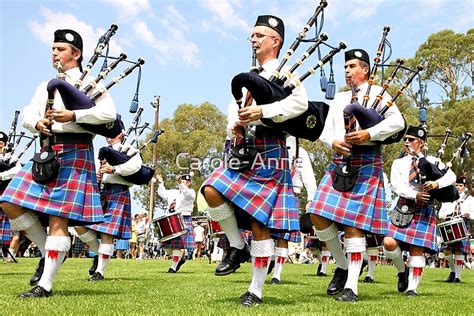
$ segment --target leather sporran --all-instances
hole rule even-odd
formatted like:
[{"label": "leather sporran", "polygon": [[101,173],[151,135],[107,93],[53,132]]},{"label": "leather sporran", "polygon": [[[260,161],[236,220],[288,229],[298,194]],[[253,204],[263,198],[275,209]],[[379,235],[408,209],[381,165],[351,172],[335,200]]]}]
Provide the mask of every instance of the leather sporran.
[{"label": "leather sporran", "polygon": [[58,177],[60,164],[57,155],[55,151],[48,149],[49,150],[40,153],[36,153],[32,159],[33,163],[32,170],[32,177],[35,182],[41,184],[45,184],[50,181]]},{"label": "leather sporran", "polygon": [[334,189],[340,192],[346,192],[351,191],[354,187],[357,180],[358,174],[358,168],[350,167],[343,163],[337,165],[334,171],[332,182],[332,185]]},{"label": "leather sporran", "polygon": [[245,147],[241,144],[232,148],[227,155],[226,160],[226,168],[234,171],[241,172],[245,172],[251,168],[255,160],[255,158],[258,152],[256,148],[247,146]]},{"label": "leather sporran", "polygon": [[393,225],[400,228],[404,228],[408,227],[413,219],[413,216],[416,211],[414,200],[413,202],[408,200],[399,198],[397,204],[390,214],[390,220]]}]

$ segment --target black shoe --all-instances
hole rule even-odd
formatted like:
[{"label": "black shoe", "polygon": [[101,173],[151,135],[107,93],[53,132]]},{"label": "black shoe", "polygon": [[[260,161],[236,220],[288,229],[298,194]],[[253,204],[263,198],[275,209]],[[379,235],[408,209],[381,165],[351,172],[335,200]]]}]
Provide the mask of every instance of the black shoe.
[{"label": "black shoe", "polygon": [[366,276],[362,282],[365,283],[374,283],[374,279],[369,276]]},{"label": "black shoe", "polygon": [[262,303],[262,299],[258,298],[255,294],[252,293],[247,291],[247,292],[243,294],[240,298],[240,301],[242,305],[246,307],[250,307],[256,305],[258,305]]},{"label": "black shoe", "polygon": [[416,291],[410,290],[406,292],[406,295],[410,297],[417,296],[417,293],[415,292]]},{"label": "black shoe", "polygon": [[328,286],[327,290],[327,294],[330,295],[334,295],[340,293],[344,288],[344,286],[347,280],[348,272],[349,271],[338,267],[335,271],[332,279]]},{"label": "black shoe", "polygon": [[251,258],[249,246],[245,245],[243,249],[239,249],[232,247],[228,249],[226,256],[218,266],[215,271],[215,276],[224,276],[234,272],[240,267],[240,263],[246,262]]},{"label": "black shoe", "polygon": [[98,262],[98,255],[95,255],[93,259],[93,263],[89,270],[89,275],[93,276],[94,275],[97,268]]},{"label": "black shoe", "polygon": [[[39,262],[35,272],[33,276],[31,277],[30,281],[30,285],[32,286],[36,286],[41,278],[42,275],[44,270],[45,258],[41,258]],[[24,292],[23,294],[25,294]]]},{"label": "black shoe", "polygon": [[445,281],[445,282],[449,283],[453,283],[455,279],[455,274],[454,272],[450,272],[449,276],[448,277]]},{"label": "black shoe", "polygon": [[356,295],[350,288],[346,288],[342,290],[342,295],[336,298],[337,301],[350,302],[356,302],[358,299],[358,295]]},{"label": "black shoe", "polygon": [[328,275],[322,272],[318,272],[317,275],[319,277],[325,277]]},{"label": "black shoe", "polygon": [[453,282],[454,283],[462,283],[460,279],[459,278],[455,278]]},{"label": "black shoe", "polygon": [[272,278],[271,280],[271,284],[277,284],[277,285],[281,283],[281,281],[276,278]]},{"label": "black shoe", "polygon": [[361,276],[365,268],[366,266],[367,268],[368,262],[366,259],[363,259],[360,271],[359,272],[359,276]]},{"label": "black shoe", "polygon": [[100,273],[99,272],[95,272],[91,277],[89,280],[90,281],[102,281],[104,280],[104,276]]},{"label": "black shoe", "polygon": [[168,269],[168,273],[176,273],[176,271],[174,269],[170,268]]},{"label": "black shoe", "polygon": [[186,262],[186,259],[185,258],[181,258],[181,259],[178,263],[177,267],[176,268],[176,272],[177,272],[179,271],[181,266]]},{"label": "black shoe", "polygon": [[52,291],[46,291],[43,287],[39,286],[35,286],[28,292],[22,293],[18,295],[18,298],[35,298],[48,297],[52,295]]},{"label": "black shoe", "polygon": [[405,268],[405,271],[403,272],[398,273],[398,285],[397,287],[399,292],[405,292],[408,287],[409,268],[407,265]]},{"label": "black shoe", "polygon": [[275,264],[275,260],[271,260],[269,264],[268,271],[267,270],[267,275],[269,275],[272,271],[274,268]]}]

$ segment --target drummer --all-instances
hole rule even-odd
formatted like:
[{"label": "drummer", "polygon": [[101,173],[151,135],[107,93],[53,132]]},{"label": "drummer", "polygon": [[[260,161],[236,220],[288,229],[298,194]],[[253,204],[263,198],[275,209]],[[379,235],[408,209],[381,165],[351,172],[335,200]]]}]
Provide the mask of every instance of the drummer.
[{"label": "drummer", "polygon": [[194,235],[191,215],[192,215],[196,193],[194,189],[190,188],[191,180],[191,174],[184,174],[177,177],[177,189],[166,189],[161,175],[157,175],[156,177],[158,184],[158,195],[167,201],[167,209],[168,213],[181,213],[184,220],[184,225],[187,231],[187,233],[181,236],[162,242],[162,246],[165,250],[167,254],[172,256],[172,266],[169,268],[168,273],[174,273],[178,272],[181,266],[186,262],[185,249],[194,249]]},{"label": "drummer", "polygon": [[[387,258],[392,259],[393,264],[398,270],[398,292],[405,292],[409,296],[416,296],[425,263],[424,251],[433,252],[439,252],[436,240],[436,213],[429,192],[434,189],[446,187],[454,183],[457,176],[449,169],[444,176],[435,181],[428,181],[421,183],[416,156],[423,157],[422,151],[426,138],[426,132],[423,128],[412,126],[408,128],[404,141],[406,155],[393,161],[391,171],[391,180],[393,191],[400,196],[395,209],[409,207],[416,208],[412,220],[402,224],[397,222],[397,226],[390,221],[387,235],[384,239],[384,252]],[[409,264],[407,268],[402,258],[401,250],[408,250],[410,254]],[[442,169],[446,166],[438,159],[428,155],[426,159],[431,163],[439,162],[439,168]],[[392,209],[392,213],[397,211]]]},{"label": "drummer", "polygon": [[453,202],[442,203],[438,216],[442,220],[451,220],[456,217],[460,217],[463,218],[466,225],[468,238],[453,243],[447,244],[444,250],[445,259],[448,261],[451,271],[446,281],[449,283],[461,283],[460,275],[461,275],[463,261],[464,259],[464,255],[470,253],[470,240],[471,228],[470,219],[474,218],[474,198],[467,194],[466,177],[462,176],[458,176],[455,185],[460,197],[459,199]]}]

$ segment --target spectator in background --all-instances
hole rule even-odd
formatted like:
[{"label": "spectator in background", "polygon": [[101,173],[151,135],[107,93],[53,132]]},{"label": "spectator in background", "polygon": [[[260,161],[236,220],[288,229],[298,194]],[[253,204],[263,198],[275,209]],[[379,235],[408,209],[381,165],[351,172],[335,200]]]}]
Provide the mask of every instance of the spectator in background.
[{"label": "spectator in background", "polygon": [[137,229],[139,221],[140,221],[139,214],[135,214],[133,218],[132,225],[132,237],[129,242],[131,255],[131,259],[133,259],[137,258],[137,244],[138,238]]},{"label": "spectator in background", "polygon": [[205,236],[204,234],[205,230],[203,226],[202,228],[202,224],[196,224],[198,225],[194,228],[195,240],[195,247],[196,251],[195,258],[200,258],[204,240]]}]

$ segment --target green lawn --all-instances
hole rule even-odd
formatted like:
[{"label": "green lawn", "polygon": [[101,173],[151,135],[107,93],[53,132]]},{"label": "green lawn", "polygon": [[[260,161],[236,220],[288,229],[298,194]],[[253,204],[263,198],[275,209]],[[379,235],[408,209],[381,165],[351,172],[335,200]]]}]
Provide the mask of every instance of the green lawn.
[{"label": "green lawn", "polygon": [[[208,264],[206,260],[188,261],[177,274],[168,274],[169,261],[155,260],[136,261],[132,260],[111,260],[106,276],[106,281],[93,283],[87,281],[91,259],[67,259],[56,278],[53,297],[45,299],[18,300],[16,294],[30,289],[28,282],[38,260],[21,258],[19,264],[0,264],[0,310],[2,315],[21,314],[37,315],[56,314],[180,314],[212,314],[216,315],[233,314],[263,314],[267,315],[308,314],[447,314],[473,314],[472,304],[474,296],[474,270],[464,270],[462,276],[463,284],[448,284],[443,281],[449,273],[448,269],[425,269],[418,297],[408,298],[396,291],[396,269],[390,266],[377,267],[375,275],[376,284],[359,284],[359,303],[341,303],[326,295],[326,288],[331,276],[324,278],[315,277],[316,265],[307,265],[285,264],[281,285],[271,285],[268,278],[264,290],[264,304],[247,310],[240,306],[238,297],[247,290],[250,280],[250,264],[246,264],[234,274],[223,277],[217,277],[213,275],[215,264]],[[332,271],[333,265],[327,270]]]}]

